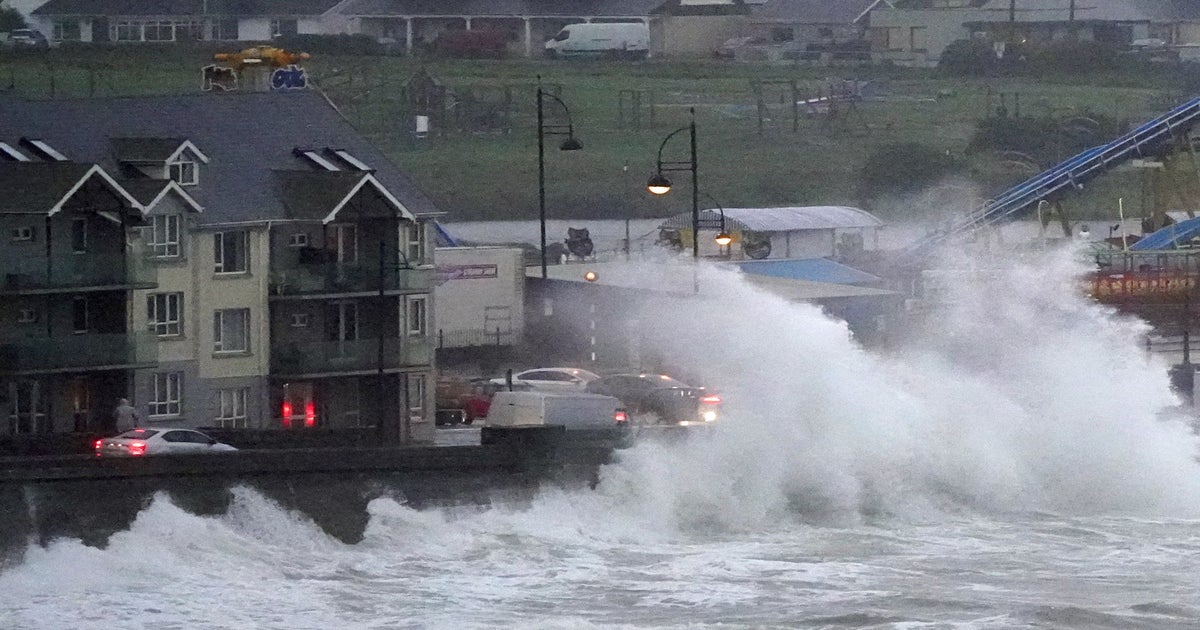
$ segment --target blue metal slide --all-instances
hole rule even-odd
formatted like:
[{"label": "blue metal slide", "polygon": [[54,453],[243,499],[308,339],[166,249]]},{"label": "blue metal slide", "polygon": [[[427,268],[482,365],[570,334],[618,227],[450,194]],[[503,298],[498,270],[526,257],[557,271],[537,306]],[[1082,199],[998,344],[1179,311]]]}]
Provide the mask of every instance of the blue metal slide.
[{"label": "blue metal slide", "polygon": [[1106,144],[1088,149],[1037,175],[992,199],[981,208],[965,217],[946,231],[928,236],[913,245],[909,251],[918,252],[959,235],[965,234],[1013,216],[1064,189],[1081,187],[1083,183],[1118,166],[1132,158],[1153,156],[1177,133],[1189,130],[1200,118],[1200,98],[1196,98],[1147,123]]}]

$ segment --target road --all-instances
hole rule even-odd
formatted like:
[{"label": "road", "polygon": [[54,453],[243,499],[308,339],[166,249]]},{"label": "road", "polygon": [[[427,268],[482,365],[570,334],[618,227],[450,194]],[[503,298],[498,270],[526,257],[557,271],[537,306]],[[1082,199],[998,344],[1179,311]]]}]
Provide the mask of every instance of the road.
[{"label": "road", "polygon": [[480,427],[476,426],[471,427],[449,426],[445,426],[436,428],[435,445],[442,446],[480,445]]}]

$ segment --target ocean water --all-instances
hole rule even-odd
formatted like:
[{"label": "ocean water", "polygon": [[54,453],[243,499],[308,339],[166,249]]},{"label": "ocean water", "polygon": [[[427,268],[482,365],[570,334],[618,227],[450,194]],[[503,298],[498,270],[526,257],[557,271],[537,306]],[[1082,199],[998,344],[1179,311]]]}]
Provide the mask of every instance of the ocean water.
[{"label": "ocean water", "polygon": [[[645,443],[620,453],[592,489],[545,488],[531,500],[417,510],[389,497],[374,500],[363,541],[347,545],[251,489],[237,488],[229,512],[218,516],[190,515],[161,494],[101,550],[67,538],[29,548],[21,562],[0,572],[0,628],[1200,628],[1200,451],[1190,423],[1176,414],[1164,364],[1142,351],[1143,324],[1091,303],[1077,292],[1079,268],[1070,252],[1053,252],[1040,259],[999,262],[989,281],[965,280],[928,326],[902,332],[907,343],[884,354],[859,348],[845,327],[811,306],[787,303],[747,287],[734,272],[707,268],[700,279],[723,289],[720,303],[662,305],[652,319],[663,331],[657,352],[691,368],[723,393],[726,417],[716,431],[676,444]],[[719,342],[678,344],[680,337]]]}]

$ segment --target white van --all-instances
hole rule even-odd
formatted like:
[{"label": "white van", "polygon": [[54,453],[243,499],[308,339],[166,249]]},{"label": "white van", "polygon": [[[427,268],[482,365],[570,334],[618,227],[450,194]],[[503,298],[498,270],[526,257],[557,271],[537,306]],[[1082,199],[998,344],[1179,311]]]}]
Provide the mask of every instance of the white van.
[{"label": "white van", "polygon": [[548,56],[574,57],[591,56],[642,59],[648,57],[649,47],[649,27],[643,23],[579,23],[565,26],[556,36],[544,44]]},{"label": "white van", "polygon": [[568,430],[618,428],[625,426],[628,417],[619,399],[609,396],[579,392],[517,391],[499,391],[493,397],[487,415],[487,427],[507,427],[561,425]]}]

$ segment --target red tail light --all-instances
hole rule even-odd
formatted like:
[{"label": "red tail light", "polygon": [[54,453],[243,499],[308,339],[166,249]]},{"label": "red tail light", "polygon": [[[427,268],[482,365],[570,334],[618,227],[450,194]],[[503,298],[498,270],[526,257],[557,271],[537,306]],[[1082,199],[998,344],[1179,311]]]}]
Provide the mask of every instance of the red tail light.
[{"label": "red tail light", "polygon": [[617,424],[625,424],[628,420],[628,416],[625,410],[616,410],[614,413],[614,419]]},{"label": "red tail light", "polygon": [[703,396],[699,399],[701,403],[708,404],[720,404],[722,401],[719,395],[713,394],[709,394]]},{"label": "red tail light", "polygon": [[292,406],[290,402],[285,400],[282,404],[281,411],[282,420],[284,428],[288,428],[291,426]]},{"label": "red tail light", "polygon": [[94,442],[95,455],[99,457],[101,455],[101,451],[103,444],[103,440],[99,439]]},{"label": "red tail light", "polygon": [[315,424],[315,406],[313,402],[310,401],[305,404],[305,427],[313,427]]},{"label": "red tail light", "polygon": [[146,443],[139,441],[135,441],[130,443],[128,447],[130,455],[135,456],[140,456],[145,454],[146,450]]}]

